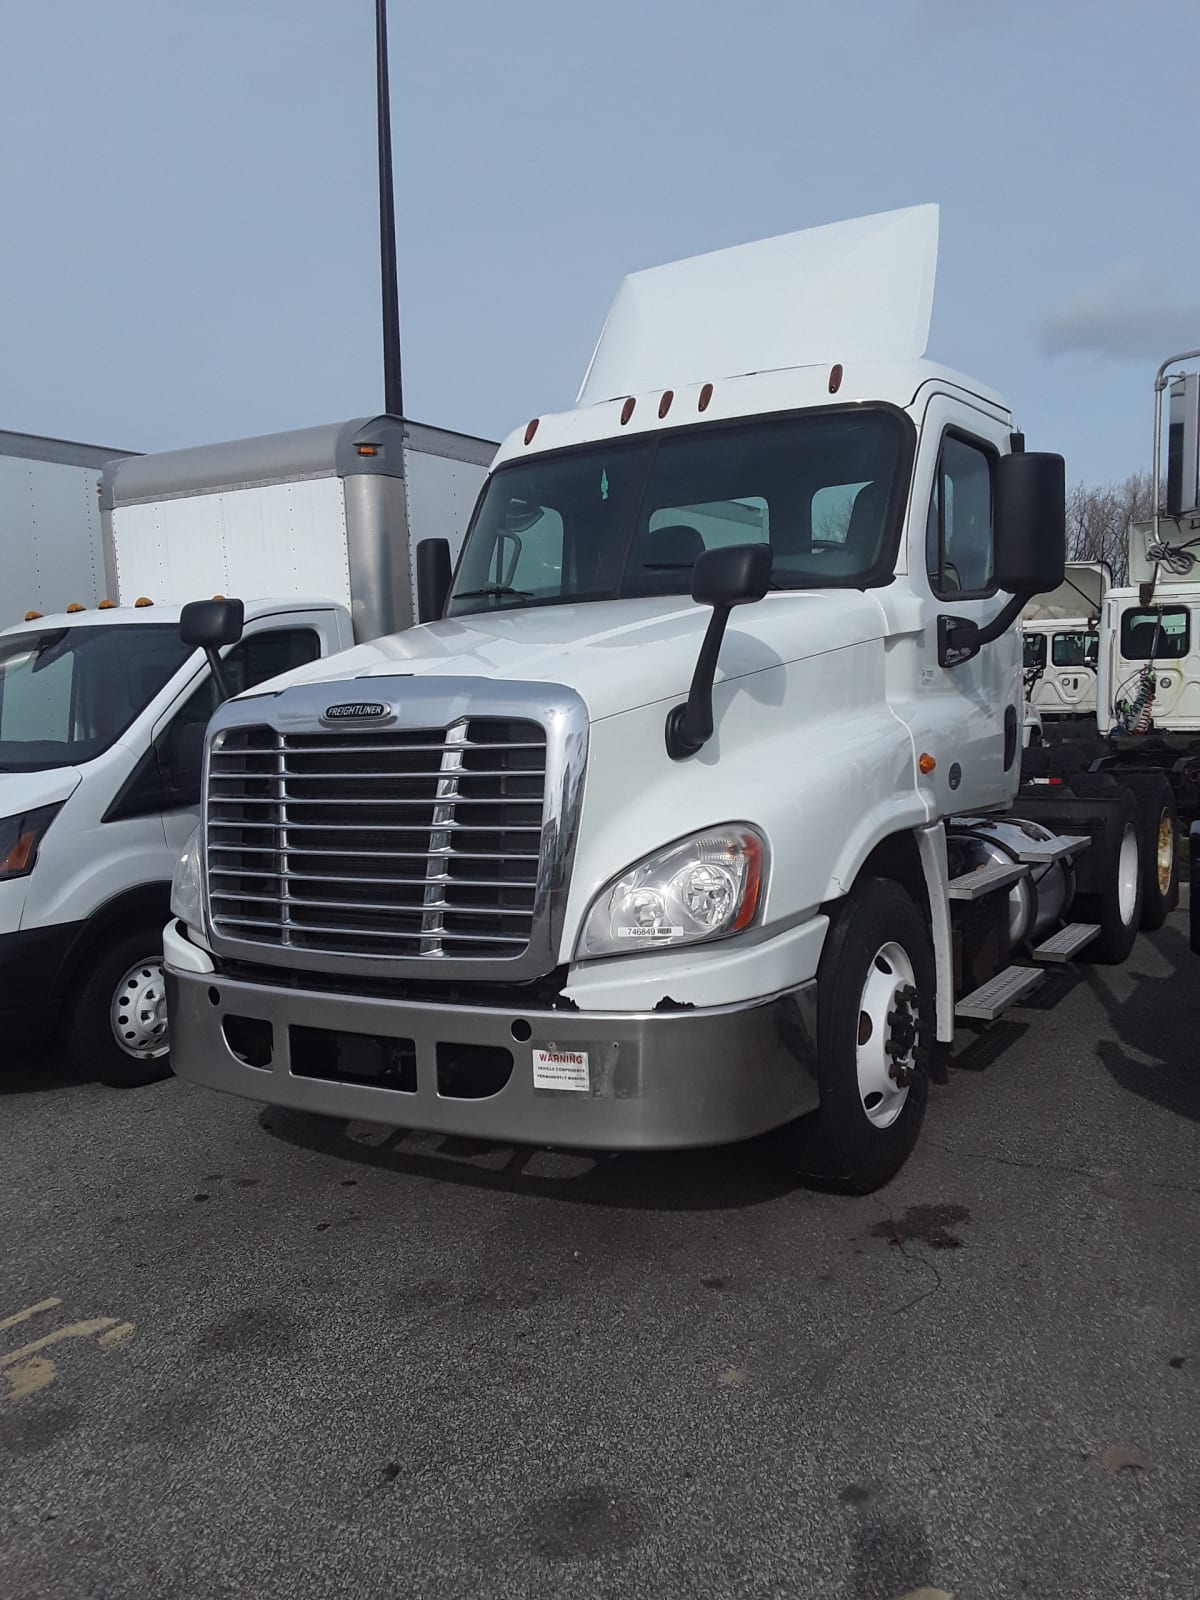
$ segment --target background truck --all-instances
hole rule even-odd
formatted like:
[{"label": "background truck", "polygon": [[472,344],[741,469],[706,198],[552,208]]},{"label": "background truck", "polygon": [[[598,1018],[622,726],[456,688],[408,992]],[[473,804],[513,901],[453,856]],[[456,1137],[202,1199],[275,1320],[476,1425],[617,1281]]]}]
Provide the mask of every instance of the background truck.
[{"label": "background truck", "polygon": [[1105,594],[1112,584],[1108,566],[1099,562],[1067,563],[1063,584],[1049,595],[1035,597],[1026,607],[1022,617],[1023,661],[1027,697],[1044,722],[1079,721],[1094,729],[1096,723],[1099,622]]},{"label": "background truck", "polygon": [[43,611],[61,610],[72,601],[94,606],[106,593],[98,487],[104,465],[130,452],[0,430],[0,561],[4,578],[0,585],[0,629],[18,620],[30,606]]},{"label": "background truck", "polygon": [[204,654],[180,641],[180,603],[232,589],[246,595],[244,636],[224,654],[224,672],[234,689],[254,690],[280,672],[413,623],[412,535],[415,528],[458,543],[494,445],[383,416],[255,439],[128,459],[106,471],[101,489],[107,598],[100,606],[36,615],[0,633],[0,1019],[6,1038],[61,1038],[77,1061],[111,1084],[143,1083],[170,1070],[160,947],[171,873],[197,817],[202,731],[219,697]]},{"label": "background truck", "polygon": [[276,1106],[486,1138],[610,1149],[718,1144],[775,1129],[794,1165],[870,1190],[895,1173],[916,1141],[936,1052],[962,1023],[988,1022],[1077,953],[1121,961],[1135,939],[1143,901],[1137,804],[1116,782],[1101,796],[1021,780],[1021,609],[1064,579],[1063,458],[1025,452],[1007,405],[985,386],[924,360],[936,262],[937,208],[920,207],[765,241],[635,274],[620,286],[573,411],[530,419],[500,447],[447,593],[427,561],[421,614],[441,619],[300,670],[263,696],[230,700],[208,727],[202,829],[179,865],[164,944],[177,1073]]}]

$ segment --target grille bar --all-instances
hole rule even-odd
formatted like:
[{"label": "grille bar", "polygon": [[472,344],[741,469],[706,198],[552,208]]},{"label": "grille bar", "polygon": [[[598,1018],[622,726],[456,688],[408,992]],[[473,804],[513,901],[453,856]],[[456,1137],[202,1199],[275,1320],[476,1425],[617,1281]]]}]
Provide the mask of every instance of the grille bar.
[{"label": "grille bar", "polygon": [[206,831],[212,925],[216,937],[315,954],[437,958],[453,951],[456,959],[514,958],[529,949],[541,863],[539,842],[545,809],[546,743],[543,728],[527,720],[472,717],[443,728],[388,732],[347,741],[344,734],[285,735],[263,725],[231,729],[219,736],[209,755]]}]

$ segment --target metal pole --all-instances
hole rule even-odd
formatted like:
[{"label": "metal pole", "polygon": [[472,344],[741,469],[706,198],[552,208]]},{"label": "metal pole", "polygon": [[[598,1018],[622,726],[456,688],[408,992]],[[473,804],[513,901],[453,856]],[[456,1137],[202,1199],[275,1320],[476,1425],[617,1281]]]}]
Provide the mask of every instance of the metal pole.
[{"label": "metal pole", "polygon": [[387,37],[386,0],[376,0],[377,113],[380,253],[384,371],[384,408],[387,414],[403,417],[403,399],[392,161]]}]

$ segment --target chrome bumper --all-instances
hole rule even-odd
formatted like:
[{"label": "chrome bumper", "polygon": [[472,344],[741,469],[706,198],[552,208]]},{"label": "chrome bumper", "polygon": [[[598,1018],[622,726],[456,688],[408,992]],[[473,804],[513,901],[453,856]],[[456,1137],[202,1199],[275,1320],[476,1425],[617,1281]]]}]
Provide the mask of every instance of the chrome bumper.
[{"label": "chrome bumper", "polygon": [[[256,1100],[336,1117],[507,1142],[605,1149],[648,1149],[721,1144],[763,1133],[815,1108],[818,1098],[815,1071],[816,987],[814,981],[767,1000],[721,1008],[629,1014],[527,1011],[424,1004],[283,988],[180,969],[167,963],[167,986],[173,1069],[183,1079]],[[412,1042],[415,1089],[302,1075],[293,1068],[292,1029]],[[439,1064],[471,1045],[507,1051],[513,1064],[506,1083],[485,1098],[462,1098],[439,1092]],[[534,1086],[534,1053],[586,1057],[587,1089]],[[225,1025],[230,1017],[271,1024],[269,1065],[251,1066],[231,1049]],[[582,1069],[572,1062],[566,1074],[583,1077]]]}]

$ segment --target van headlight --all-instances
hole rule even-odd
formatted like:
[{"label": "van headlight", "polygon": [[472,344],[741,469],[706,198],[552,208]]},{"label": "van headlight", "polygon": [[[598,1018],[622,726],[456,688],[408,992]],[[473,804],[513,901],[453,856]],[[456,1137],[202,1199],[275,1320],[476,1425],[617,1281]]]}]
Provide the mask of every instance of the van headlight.
[{"label": "van headlight", "polygon": [[590,905],[576,949],[576,959],[630,953],[638,949],[670,947],[714,939],[741,931],[753,922],[759,910],[766,878],[767,850],[762,834],[748,824],[723,824],[676,842],[642,860],[605,886]]},{"label": "van headlight", "polygon": [[171,915],[186,925],[200,931],[203,927],[203,882],[199,827],[190,836],[174,872],[170,901]]}]

